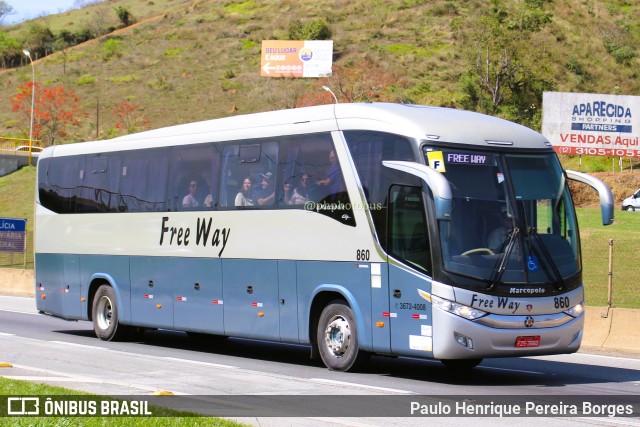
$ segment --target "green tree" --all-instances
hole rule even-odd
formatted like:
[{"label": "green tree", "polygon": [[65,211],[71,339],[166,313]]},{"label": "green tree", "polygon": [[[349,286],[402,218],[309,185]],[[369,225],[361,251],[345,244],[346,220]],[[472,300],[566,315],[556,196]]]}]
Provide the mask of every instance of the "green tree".
[{"label": "green tree", "polygon": [[462,31],[462,37],[468,62],[467,73],[461,81],[468,100],[466,107],[494,114],[498,114],[528,125],[534,124],[538,119],[543,90],[550,90],[554,86],[549,77],[549,68],[552,59],[550,51],[544,47],[546,35],[541,32],[542,28],[551,21],[552,15],[546,11],[544,6],[552,0],[493,0],[491,8],[480,10],[481,15],[472,17]]},{"label": "green tree", "polygon": [[36,57],[42,57],[47,55],[53,51],[53,45],[56,39],[49,27],[38,22],[29,25],[24,41],[25,44],[29,51]]},{"label": "green tree", "polygon": [[20,49],[20,42],[13,38],[7,33],[0,31],[0,60],[2,68],[7,68],[11,66],[11,59],[19,55]]},{"label": "green tree", "polygon": [[130,25],[134,22],[133,16],[128,8],[123,6],[119,6],[115,8],[116,13],[123,27],[126,27]]},{"label": "green tree", "polygon": [[3,22],[6,17],[14,13],[14,11],[13,7],[4,1],[0,1],[0,26],[3,25]]}]

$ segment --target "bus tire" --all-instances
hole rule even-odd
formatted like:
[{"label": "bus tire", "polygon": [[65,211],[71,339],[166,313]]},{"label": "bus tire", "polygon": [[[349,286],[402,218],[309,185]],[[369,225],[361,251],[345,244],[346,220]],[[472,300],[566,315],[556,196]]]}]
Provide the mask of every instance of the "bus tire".
[{"label": "bus tire", "polygon": [[439,361],[444,364],[447,368],[458,371],[464,371],[469,370],[475,367],[483,361],[482,357],[477,359],[443,359]]},{"label": "bus tire", "polygon": [[107,285],[101,285],[98,289],[93,299],[92,316],[95,334],[100,339],[104,341],[115,341],[127,339],[130,335],[131,327],[119,323],[117,301],[115,292],[111,286]]},{"label": "bus tire", "polygon": [[318,324],[317,335],[317,344],[319,353],[323,362],[328,369],[336,371],[352,371],[361,367],[368,360],[369,353],[359,349],[358,333],[354,315],[350,307],[343,300],[335,300],[328,304],[322,312]]}]

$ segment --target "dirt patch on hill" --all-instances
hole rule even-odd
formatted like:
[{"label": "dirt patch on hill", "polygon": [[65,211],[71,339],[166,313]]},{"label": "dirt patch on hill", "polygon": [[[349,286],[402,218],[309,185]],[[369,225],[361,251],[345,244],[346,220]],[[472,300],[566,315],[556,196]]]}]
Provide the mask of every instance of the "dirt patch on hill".
[{"label": "dirt patch on hill", "polygon": [[[596,176],[607,184],[611,189],[616,203],[614,208],[619,209],[621,205],[622,200],[630,196],[640,188],[640,171],[626,172],[608,172],[592,173],[591,175]],[[597,193],[590,187],[586,185],[570,181],[570,187],[575,204],[579,207],[585,207],[594,208],[599,206],[599,198]]]}]

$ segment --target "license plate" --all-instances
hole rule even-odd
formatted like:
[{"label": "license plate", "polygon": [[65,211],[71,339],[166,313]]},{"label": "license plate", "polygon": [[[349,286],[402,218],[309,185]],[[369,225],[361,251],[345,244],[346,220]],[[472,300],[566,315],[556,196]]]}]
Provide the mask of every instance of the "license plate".
[{"label": "license plate", "polygon": [[515,342],[515,347],[519,348],[523,348],[538,347],[540,344],[540,336],[518,336]]}]

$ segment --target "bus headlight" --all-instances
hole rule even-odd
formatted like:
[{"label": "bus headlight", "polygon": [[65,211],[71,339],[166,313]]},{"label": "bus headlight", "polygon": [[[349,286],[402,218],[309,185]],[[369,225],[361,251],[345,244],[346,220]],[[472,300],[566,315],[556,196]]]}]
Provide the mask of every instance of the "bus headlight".
[{"label": "bus headlight", "polygon": [[469,320],[473,320],[477,319],[486,315],[487,313],[481,310],[477,309],[451,301],[432,295],[432,304],[437,307],[443,310],[459,316]]},{"label": "bus headlight", "polygon": [[583,303],[579,303],[565,311],[565,313],[573,317],[577,317],[584,312],[584,307]]}]

